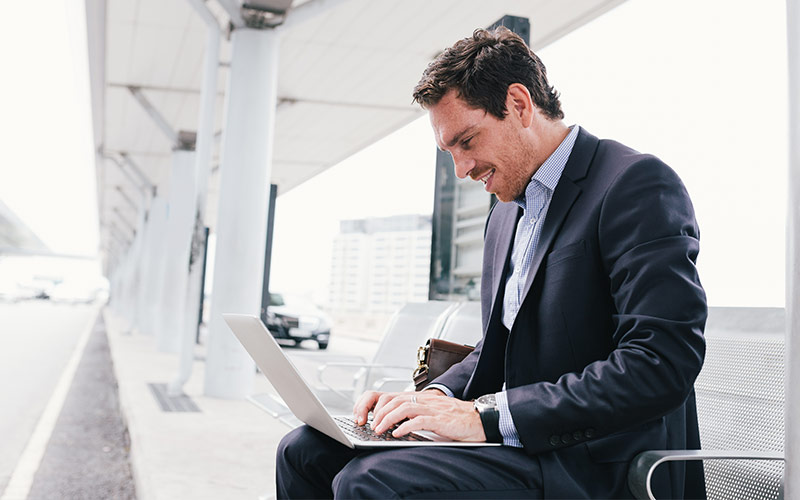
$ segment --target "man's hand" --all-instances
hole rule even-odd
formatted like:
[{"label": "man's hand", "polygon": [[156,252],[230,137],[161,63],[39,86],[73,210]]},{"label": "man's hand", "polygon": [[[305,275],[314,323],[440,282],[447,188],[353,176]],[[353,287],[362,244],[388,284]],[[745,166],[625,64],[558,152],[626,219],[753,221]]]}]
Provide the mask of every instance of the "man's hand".
[{"label": "man's hand", "polygon": [[366,424],[368,411],[373,411],[372,429],[377,433],[383,433],[399,422],[403,422],[391,433],[397,438],[414,431],[427,430],[454,440],[480,442],[486,441],[480,417],[473,407],[473,403],[445,396],[440,390],[428,390],[419,392],[386,393],[367,390],[359,399],[354,408],[354,416],[358,424],[362,425]]}]

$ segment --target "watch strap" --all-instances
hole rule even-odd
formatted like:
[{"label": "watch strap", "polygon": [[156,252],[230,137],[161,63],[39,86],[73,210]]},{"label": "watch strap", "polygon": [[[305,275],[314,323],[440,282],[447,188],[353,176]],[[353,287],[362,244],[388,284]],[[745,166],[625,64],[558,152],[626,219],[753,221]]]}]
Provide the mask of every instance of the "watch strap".
[{"label": "watch strap", "polygon": [[479,412],[479,413],[487,442],[498,443],[503,443],[503,438],[499,430],[499,410],[495,407],[493,408],[486,408]]}]

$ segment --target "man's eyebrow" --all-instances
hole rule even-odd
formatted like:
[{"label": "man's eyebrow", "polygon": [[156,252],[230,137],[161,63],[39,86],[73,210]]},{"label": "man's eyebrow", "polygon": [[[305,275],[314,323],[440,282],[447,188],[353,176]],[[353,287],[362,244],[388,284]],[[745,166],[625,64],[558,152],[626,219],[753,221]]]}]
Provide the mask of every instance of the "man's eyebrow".
[{"label": "man's eyebrow", "polygon": [[455,145],[464,135],[476,128],[476,125],[471,125],[457,133],[446,145],[447,147],[451,147]]}]

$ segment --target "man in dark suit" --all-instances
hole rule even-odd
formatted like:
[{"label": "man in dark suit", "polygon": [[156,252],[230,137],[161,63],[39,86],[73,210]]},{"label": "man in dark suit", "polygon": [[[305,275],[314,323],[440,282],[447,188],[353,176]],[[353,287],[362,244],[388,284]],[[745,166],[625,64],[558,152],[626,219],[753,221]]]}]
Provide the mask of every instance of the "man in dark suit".
[{"label": "man in dark suit", "polygon": [[[693,384],[704,359],[705,296],[695,268],[699,235],[690,199],[678,176],[660,160],[612,141],[600,140],[578,126],[566,127],[557,92],[548,84],[544,66],[519,37],[502,28],[491,32],[480,30],[446,50],[427,68],[413,96],[429,113],[438,146],[452,155],[457,176],[480,181],[500,200],[491,211],[486,225],[481,290],[484,335],[474,352],[419,393],[364,393],[353,410],[361,424],[372,410],[374,431],[383,432],[399,422],[395,436],[424,428],[458,440],[503,442],[504,446],[479,448],[411,448],[374,452],[351,451],[305,426],[283,439],[277,455],[278,497],[466,497],[629,498],[626,477],[629,461],[642,449],[699,448]],[[672,498],[704,496],[701,466],[675,464],[658,469],[653,483],[656,495]]]}]

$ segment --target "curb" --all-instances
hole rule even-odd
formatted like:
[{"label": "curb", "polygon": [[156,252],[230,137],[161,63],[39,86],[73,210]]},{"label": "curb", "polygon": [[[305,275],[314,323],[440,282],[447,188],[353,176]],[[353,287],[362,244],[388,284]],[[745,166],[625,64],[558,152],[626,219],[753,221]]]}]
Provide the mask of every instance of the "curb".
[{"label": "curb", "polygon": [[135,487],[135,493],[138,500],[153,500],[157,498],[150,481],[145,473],[146,468],[143,460],[144,454],[138,451],[141,444],[135,418],[127,388],[127,383],[120,374],[117,362],[117,331],[110,332],[110,326],[116,319],[106,305],[101,311],[104,322],[106,335],[110,348],[112,367],[117,384],[120,409],[120,414],[130,442],[129,455],[130,465]]}]

